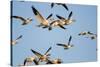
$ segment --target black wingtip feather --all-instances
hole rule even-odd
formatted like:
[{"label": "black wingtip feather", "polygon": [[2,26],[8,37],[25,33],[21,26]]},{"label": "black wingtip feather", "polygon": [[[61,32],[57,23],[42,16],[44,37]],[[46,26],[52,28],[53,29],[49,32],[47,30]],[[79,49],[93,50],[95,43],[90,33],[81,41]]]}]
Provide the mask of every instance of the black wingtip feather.
[{"label": "black wingtip feather", "polygon": [[37,15],[37,11],[38,12],[34,6],[32,6],[33,13],[36,15]]}]

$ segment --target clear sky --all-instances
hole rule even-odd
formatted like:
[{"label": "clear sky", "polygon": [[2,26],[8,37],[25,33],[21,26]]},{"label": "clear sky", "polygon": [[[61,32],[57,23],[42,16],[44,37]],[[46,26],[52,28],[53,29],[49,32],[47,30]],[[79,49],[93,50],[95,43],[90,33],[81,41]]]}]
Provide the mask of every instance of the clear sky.
[{"label": "clear sky", "polygon": [[[23,35],[23,38],[19,40],[19,43],[17,45],[13,46],[13,64],[16,65],[22,64],[25,58],[29,56],[36,56],[29,50],[32,49],[33,49],[43,54],[44,54],[47,49],[51,46],[52,48],[51,52],[50,50],[51,58],[53,59],[57,58],[61,58],[64,64],[65,63],[70,63],[83,62],[96,61],[97,59],[96,50],[97,44],[96,40],[92,40],[88,38],[83,38],[85,37],[78,36],[79,33],[83,31],[90,31],[94,33],[97,33],[97,7],[94,5],[87,5],[69,4],[65,4],[68,6],[69,10],[70,11],[66,11],[62,6],[55,5],[51,10],[50,3],[36,2],[18,2],[14,1],[13,4],[13,15],[21,16],[25,18],[32,17],[33,19],[32,23],[29,24],[25,26],[22,26],[20,20],[14,19],[13,20],[13,39],[21,35]],[[33,5],[43,16],[45,19],[49,14],[53,13],[53,18],[56,19],[56,14],[60,15],[67,18],[71,10],[72,12],[73,10],[73,14],[72,18],[76,20],[77,21],[71,24],[72,25],[64,26],[68,29],[64,30],[59,28],[60,27],[54,28],[52,29],[54,30],[49,31],[46,29],[44,29],[36,27],[39,23],[32,12],[31,6]],[[74,46],[74,47],[68,50],[64,50],[63,48],[56,45],[58,43],[67,43],[70,36],[71,34],[72,38],[71,44],[75,45]]]}]

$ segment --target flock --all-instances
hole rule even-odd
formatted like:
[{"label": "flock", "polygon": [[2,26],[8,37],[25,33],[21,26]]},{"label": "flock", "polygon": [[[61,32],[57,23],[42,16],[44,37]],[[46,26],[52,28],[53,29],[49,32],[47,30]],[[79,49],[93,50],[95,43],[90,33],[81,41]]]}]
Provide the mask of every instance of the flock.
[{"label": "flock", "polygon": [[[49,32],[50,31],[52,31],[55,27],[62,28],[60,29],[66,30],[66,26],[67,26],[75,22],[76,22],[76,20],[72,18],[73,14],[73,11],[70,12],[67,18],[64,17],[57,14],[56,15],[57,19],[58,18],[57,20],[53,19],[49,19],[53,16],[53,13],[52,13],[46,18],[44,18],[40,11],[32,5],[30,9],[31,9],[33,14],[35,17],[36,18],[25,18],[21,16],[11,16],[11,19],[15,19],[20,20],[21,25],[27,25],[31,23],[33,22],[31,21],[37,20],[38,24],[36,27],[41,27],[43,29],[47,28]],[[52,58],[50,56],[52,55],[48,52],[50,52],[51,49],[52,51],[52,47],[50,46],[44,54],[40,53],[37,51],[33,49],[30,49],[30,50],[34,55],[35,56],[26,57],[23,61],[23,63],[18,65],[19,66],[25,66],[29,65],[28,66],[32,63],[34,63],[34,65],[38,65],[42,62],[44,62],[46,64],[59,64],[63,63],[63,60],[59,58],[50,59]],[[76,35],[86,38],[91,38],[89,39],[93,40],[97,38],[97,34],[95,34],[90,31],[81,31]],[[71,45],[71,41],[73,38],[71,34],[67,42],[68,43],[59,43],[59,42],[55,44],[60,48],[60,47],[63,48],[65,50],[67,50],[75,46],[72,44]],[[50,4],[51,9],[56,6],[53,5],[55,5],[60,6],[67,11],[69,11],[69,9],[67,5],[62,3],[51,3],[51,6]],[[11,46],[13,47],[19,43],[19,40],[23,38],[23,35],[21,35],[16,38],[17,39],[11,40]]]}]

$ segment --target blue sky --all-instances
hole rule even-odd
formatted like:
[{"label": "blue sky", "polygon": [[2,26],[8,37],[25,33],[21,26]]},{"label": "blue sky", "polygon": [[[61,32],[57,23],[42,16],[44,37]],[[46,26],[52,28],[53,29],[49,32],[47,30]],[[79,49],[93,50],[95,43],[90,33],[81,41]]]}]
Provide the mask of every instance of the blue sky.
[{"label": "blue sky", "polygon": [[[69,10],[70,11],[66,11],[62,6],[55,5],[51,10],[50,3],[36,2],[18,2],[14,1],[13,4],[13,15],[21,16],[25,18],[32,17],[33,19],[32,23],[29,24],[25,26],[22,26],[20,20],[15,19],[14,18],[12,23],[13,25],[13,39],[21,35],[23,35],[23,38],[19,40],[19,43],[17,45],[13,46],[13,64],[16,65],[22,64],[25,58],[29,56],[35,56],[30,50],[31,48],[43,54],[44,54],[47,49],[51,46],[52,48],[51,52],[50,50],[51,56],[52,59],[58,58],[61,58],[64,64],[65,63],[70,63],[82,62],[86,61],[87,62],[92,61],[96,61],[97,56],[96,54],[96,50],[97,44],[96,40],[93,40],[86,38],[78,36],[78,33],[82,31],[90,31],[94,33],[97,33],[97,14],[97,7],[93,5],[85,5],[69,4],[65,4],[68,6]],[[77,21],[71,24],[72,25],[64,26],[68,29],[64,30],[59,28],[55,28],[51,31],[49,31],[46,29],[44,29],[36,27],[39,23],[32,12],[31,6],[34,5],[35,8],[46,18],[49,14],[53,13],[53,18],[56,19],[56,14],[58,14],[62,16],[67,18],[71,10],[72,12],[73,10],[73,14],[72,18],[76,20]],[[75,45],[74,46],[74,47],[68,50],[64,50],[63,48],[56,45],[56,43],[67,43],[70,36],[71,35],[72,35],[72,39],[71,44]]]}]

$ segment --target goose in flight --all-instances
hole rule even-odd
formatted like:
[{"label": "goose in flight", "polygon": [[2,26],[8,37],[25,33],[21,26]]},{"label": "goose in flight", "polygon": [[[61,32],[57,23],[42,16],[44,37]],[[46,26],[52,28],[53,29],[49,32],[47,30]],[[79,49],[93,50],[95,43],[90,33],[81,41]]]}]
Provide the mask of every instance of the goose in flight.
[{"label": "goose in flight", "polygon": [[32,10],[37,20],[40,24],[37,26],[39,27],[43,26],[43,28],[47,28],[49,26],[49,22],[48,19],[53,15],[51,14],[45,19],[40,13],[34,6],[32,6]]},{"label": "goose in flight", "polygon": [[64,49],[68,49],[74,46],[75,45],[72,45],[70,44],[72,37],[71,35],[68,42],[68,44],[61,44],[59,43],[56,45],[64,47]]},{"label": "goose in flight", "polygon": [[18,42],[18,40],[22,38],[22,35],[20,35],[20,36],[16,38],[16,39],[11,42],[12,45],[16,45]]},{"label": "goose in flight", "polygon": [[41,61],[41,62],[46,61],[47,61],[50,55],[50,54],[47,53],[51,50],[52,47],[51,47],[44,53],[46,54],[42,54],[32,49],[30,50],[39,58],[38,62]]},{"label": "goose in flight", "polygon": [[61,64],[62,63],[61,59],[56,59],[52,60],[48,60],[46,64]]},{"label": "goose in flight", "polygon": [[81,32],[77,35],[97,35],[89,31],[83,31],[85,32]]},{"label": "goose in flight", "polygon": [[67,11],[69,10],[67,6],[65,5],[67,4],[59,3],[51,3],[51,8],[53,8],[55,4],[63,6]]},{"label": "goose in flight", "polygon": [[81,32],[77,35],[81,36],[79,35],[87,35],[89,33],[86,31],[82,32]]},{"label": "goose in flight", "polygon": [[65,18],[61,16],[57,15],[55,16],[58,18],[63,22],[60,24],[64,25],[68,25],[72,23],[72,22],[76,22],[75,21],[74,19],[71,19],[73,12],[71,11],[68,17],[68,19]]},{"label": "goose in flight", "polygon": [[34,62],[35,65],[38,65],[37,58],[35,57],[27,57],[24,61],[23,65],[24,67],[27,63],[31,63]]},{"label": "goose in flight", "polygon": [[57,26],[65,30],[66,29],[61,23],[63,22],[60,20],[55,20],[51,22],[50,25],[48,29],[51,30],[52,30],[52,27],[57,27]]},{"label": "goose in flight", "polygon": [[33,19],[32,18],[28,18],[26,19],[20,16],[11,16],[11,18],[13,18],[18,19],[22,21],[22,24],[20,25],[26,25],[32,22]]},{"label": "goose in flight", "polygon": [[97,38],[97,35],[89,31],[83,31],[85,32],[81,32],[77,35],[81,36],[79,35],[88,36],[85,38],[91,38],[92,40]]}]

